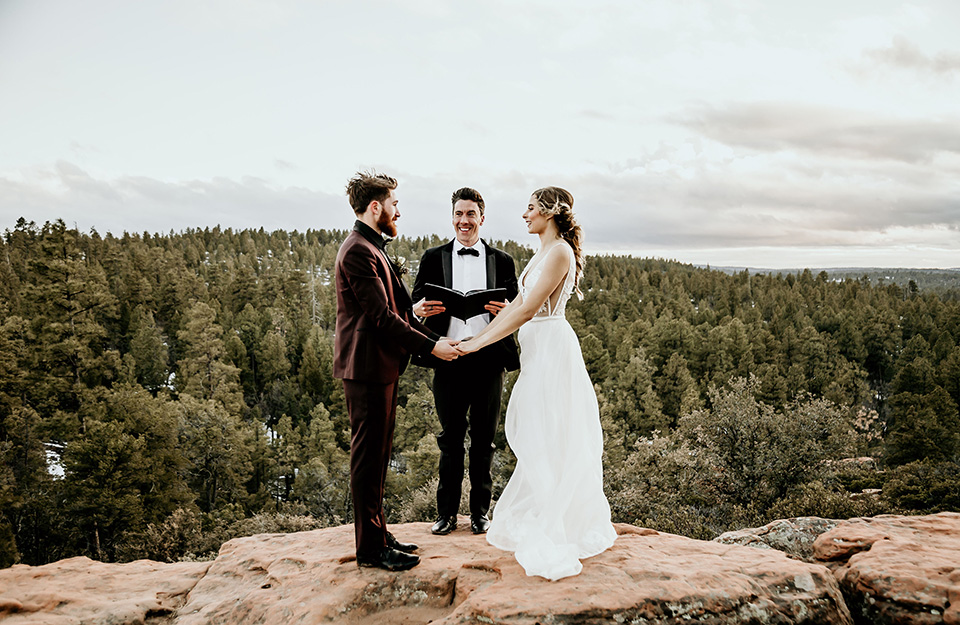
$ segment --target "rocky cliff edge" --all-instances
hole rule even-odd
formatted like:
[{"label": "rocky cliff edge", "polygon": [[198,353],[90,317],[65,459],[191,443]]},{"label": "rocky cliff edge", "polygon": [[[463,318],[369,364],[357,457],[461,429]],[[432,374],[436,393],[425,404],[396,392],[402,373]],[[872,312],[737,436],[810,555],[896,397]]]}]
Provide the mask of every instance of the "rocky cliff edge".
[{"label": "rocky cliff edge", "polygon": [[471,535],[466,518],[450,536],[432,536],[425,522],[390,527],[400,540],[418,542],[423,563],[403,573],[357,568],[353,554],[353,527],[345,526],[291,534],[265,534],[226,542],[214,562],[166,564],[146,561],[110,565],[79,557],[37,567],[19,565],[0,571],[0,618],[6,625],[127,624],[156,625],[338,623],[400,624],[433,623],[440,625],[487,623],[517,624],[586,623],[650,624],[685,623],[960,623],[960,513],[944,513],[922,517],[879,517],[813,525],[825,529],[814,542],[812,561],[804,561],[779,550],[698,540],[617,524],[618,538],[612,550],[585,561],[581,575],[554,582],[527,577],[511,555],[489,546],[482,536]]}]

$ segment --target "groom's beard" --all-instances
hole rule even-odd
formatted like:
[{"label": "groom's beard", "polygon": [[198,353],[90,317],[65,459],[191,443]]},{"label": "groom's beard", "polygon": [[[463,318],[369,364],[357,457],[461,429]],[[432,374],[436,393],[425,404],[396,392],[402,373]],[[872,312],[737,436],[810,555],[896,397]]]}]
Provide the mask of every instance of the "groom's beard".
[{"label": "groom's beard", "polygon": [[391,237],[396,237],[398,233],[397,227],[392,217],[388,216],[385,212],[381,212],[379,219],[378,217],[377,226],[381,232]]}]

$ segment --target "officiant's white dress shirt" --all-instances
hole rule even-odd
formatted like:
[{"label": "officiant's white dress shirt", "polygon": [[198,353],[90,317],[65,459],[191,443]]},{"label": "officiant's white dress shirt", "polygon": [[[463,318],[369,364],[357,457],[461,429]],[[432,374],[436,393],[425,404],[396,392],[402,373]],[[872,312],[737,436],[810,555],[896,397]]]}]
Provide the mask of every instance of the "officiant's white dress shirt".
[{"label": "officiant's white dress shirt", "polygon": [[[479,256],[457,254],[460,249],[468,248],[454,239],[453,245],[452,260],[453,281],[452,288],[463,293],[473,290],[482,290],[487,288],[486,267],[486,254],[485,245],[480,240],[473,246],[469,247],[479,252]],[[450,324],[446,335],[455,340],[462,340],[477,334],[490,322],[491,318],[489,312],[469,318],[466,322],[451,316]]]}]

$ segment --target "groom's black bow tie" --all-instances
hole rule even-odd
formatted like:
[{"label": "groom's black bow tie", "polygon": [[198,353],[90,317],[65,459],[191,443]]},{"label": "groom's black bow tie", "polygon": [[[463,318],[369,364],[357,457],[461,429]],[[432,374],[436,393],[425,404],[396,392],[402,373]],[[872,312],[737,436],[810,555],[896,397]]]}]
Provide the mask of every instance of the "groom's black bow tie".
[{"label": "groom's black bow tie", "polygon": [[466,255],[470,255],[474,256],[479,257],[480,254],[478,250],[471,248],[467,248],[465,247],[458,250],[457,254],[461,256]]}]

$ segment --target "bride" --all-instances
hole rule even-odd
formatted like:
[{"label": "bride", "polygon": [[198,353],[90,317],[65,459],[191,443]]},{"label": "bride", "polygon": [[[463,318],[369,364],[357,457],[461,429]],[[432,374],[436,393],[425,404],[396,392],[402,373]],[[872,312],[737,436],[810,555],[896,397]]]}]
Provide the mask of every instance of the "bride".
[{"label": "bride", "polygon": [[565,305],[577,287],[582,270],[581,231],[572,211],[574,200],[569,192],[556,186],[535,190],[523,215],[529,233],[538,234],[541,246],[519,277],[519,294],[479,334],[458,344],[459,352],[470,353],[490,345],[520,328],[521,369],[508,404],[505,428],[507,440],[517,459],[517,466],[495,507],[487,539],[493,546],[513,552],[526,573],[553,580],[576,575],[583,569],[580,560],[600,553],[612,545],[617,536],[610,520],[610,508],[603,492],[602,465],[603,442],[596,395],[586,370],[576,334],[564,317]]}]

